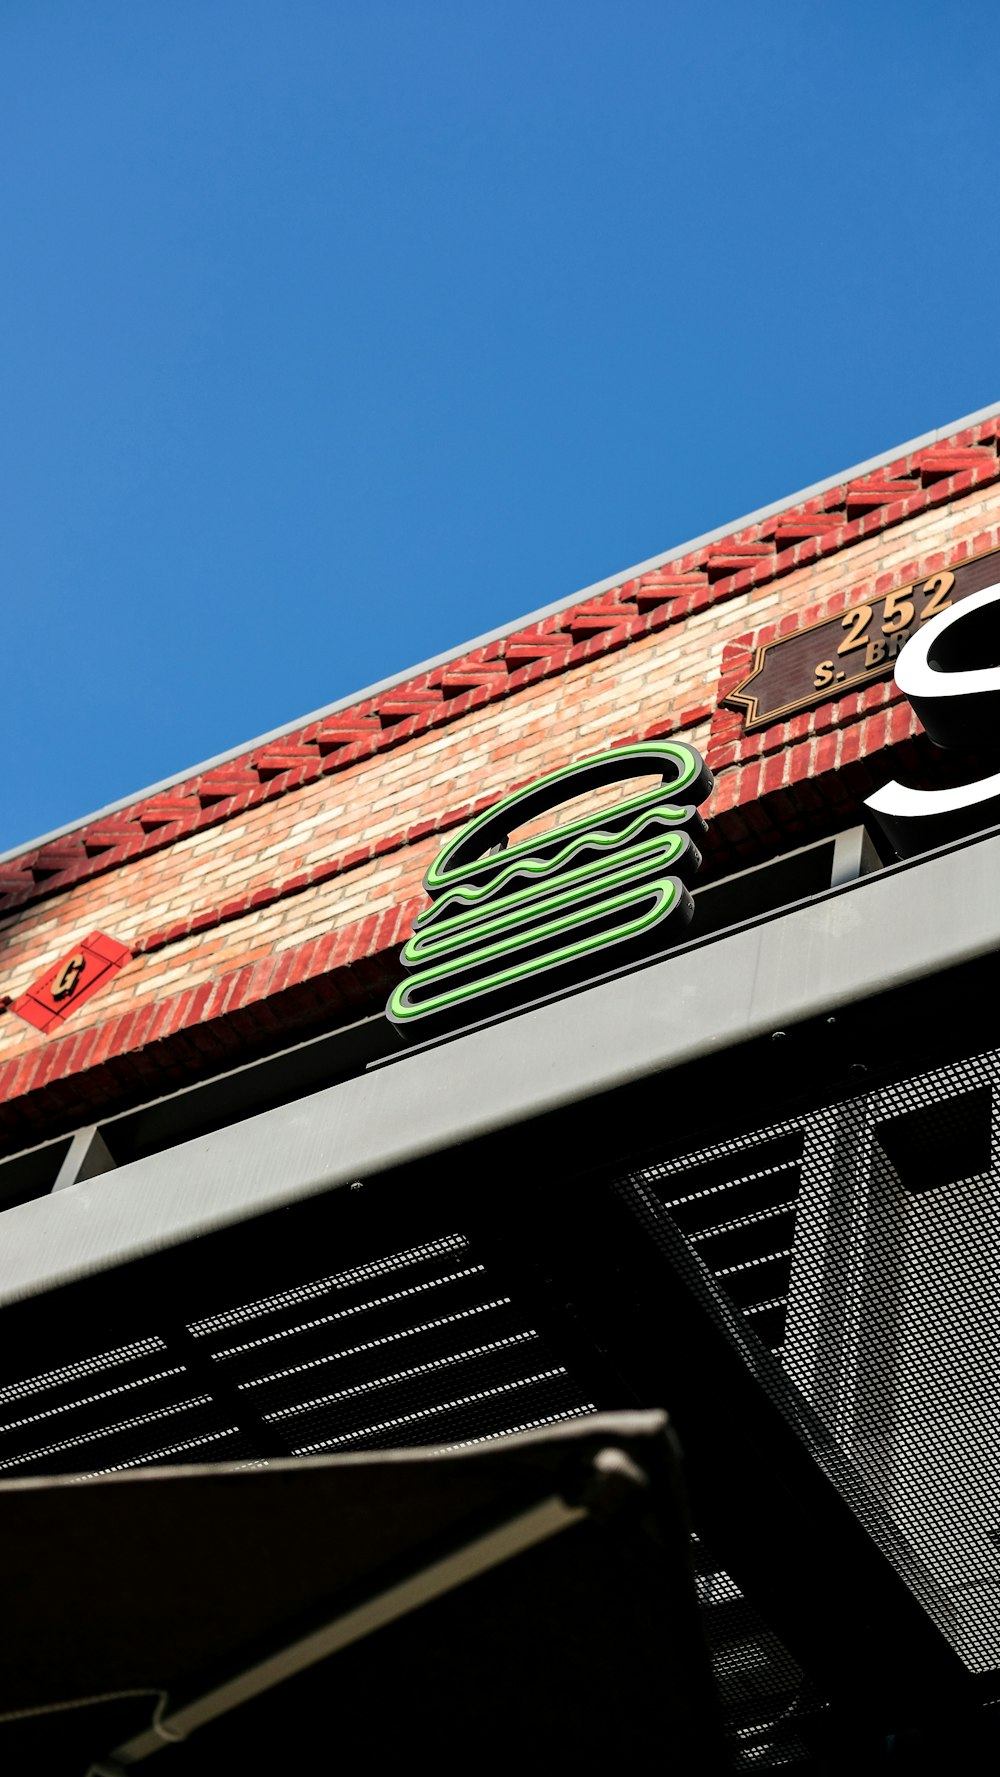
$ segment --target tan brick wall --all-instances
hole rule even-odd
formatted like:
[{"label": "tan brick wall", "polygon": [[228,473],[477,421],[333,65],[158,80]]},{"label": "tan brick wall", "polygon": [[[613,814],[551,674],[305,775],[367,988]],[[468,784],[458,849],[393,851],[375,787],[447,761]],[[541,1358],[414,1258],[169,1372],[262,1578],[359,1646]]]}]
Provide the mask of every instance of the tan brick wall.
[{"label": "tan brick wall", "polygon": [[[0,991],[15,1000],[46,968],[92,930],[99,929],[133,947],[156,931],[270,885],[487,794],[493,795],[606,745],[661,725],[705,746],[710,718],[683,725],[685,713],[713,704],[725,644],[784,613],[821,608],[830,595],[906,581],[934,554],[1000,526],[1000,487],[994,486],[914,517],[778,579],[696,612],[630,644],[524,688],[428,733],[60,893],[0,920]],[[442,837],[432,834],[205,932],[177,939],[133,961],[66,1022],[75,1033],[184,988],[194,987],[411,899]],[[0,1064],[51,1042],[9,1010],[0,1019]]]}]

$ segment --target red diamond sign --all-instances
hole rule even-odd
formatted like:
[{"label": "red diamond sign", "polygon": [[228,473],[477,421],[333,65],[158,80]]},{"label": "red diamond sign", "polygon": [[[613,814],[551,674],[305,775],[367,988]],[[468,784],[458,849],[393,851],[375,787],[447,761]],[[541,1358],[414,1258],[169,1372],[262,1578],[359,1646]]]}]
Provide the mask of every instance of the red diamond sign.
[{"label": "red diamond sign", "polygon": [[89,935],[55,964],[12,1005],[12,1010],[45,1034],[57,1027],[99,988],[107,984],[132,956],[130,949],[104,934],[96,932]]}]

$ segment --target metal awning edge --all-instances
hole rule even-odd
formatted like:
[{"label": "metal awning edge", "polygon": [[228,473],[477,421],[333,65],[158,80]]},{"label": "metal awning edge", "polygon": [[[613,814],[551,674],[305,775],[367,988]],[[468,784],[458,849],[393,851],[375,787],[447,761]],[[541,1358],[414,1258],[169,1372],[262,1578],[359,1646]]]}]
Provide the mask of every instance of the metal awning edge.
[{"label": "metal awning edge", "polygon": [[0,1305],[8,1304],[308,1197],[405,1166],[759,1037],[991,954],[1000,949],[1000,833],[931,854],[914,865],[875,874],[773,916],[686,948],[655,963],[400,1059],[396,1064],[347,1081],[0,1214]]}]

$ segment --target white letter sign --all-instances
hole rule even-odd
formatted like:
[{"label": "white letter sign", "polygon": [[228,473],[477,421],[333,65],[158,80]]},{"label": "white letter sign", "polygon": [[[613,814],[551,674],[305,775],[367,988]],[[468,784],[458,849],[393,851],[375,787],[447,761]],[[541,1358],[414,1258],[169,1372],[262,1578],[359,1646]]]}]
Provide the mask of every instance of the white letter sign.
[{"label": "white letter sign", "polygon": [[[933,617],[904,645],[895,668],[895,682],[911,702],[932,741],[943,748],[996,746],[1000,738],[1000,584],[994,584]],[[972,783],[952,789],[917,790],[892,780],[866,802],[900,856],[908,856],[978,828],[1000,822],[1000,775],[1000,771]]]}]

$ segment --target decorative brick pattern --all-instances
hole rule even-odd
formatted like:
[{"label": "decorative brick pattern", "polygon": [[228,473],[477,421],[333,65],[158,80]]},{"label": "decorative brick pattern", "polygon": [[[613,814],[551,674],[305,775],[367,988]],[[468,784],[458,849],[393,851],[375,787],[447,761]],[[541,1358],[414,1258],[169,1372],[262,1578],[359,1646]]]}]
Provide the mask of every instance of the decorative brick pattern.
[{"label": "decorative brick pattern", "polygon": [[890,775],[933,777],[940,766],[914,718],[888,680],[747,737],[738,714],[718,708],[718,698],[746,669],[763,624],[782,634],[1000,542],[1000,476],[993,423],[808,502],[328,719],[295,733],[4,867],[9,899],[0,917],[0,985],[16,1000],[57,970],[80,931],[112,930],[132,957],[68,1026],[41,1029],[17,1017],[0,1018],[0,1139],[6,1152],[165,1091],[234,1060],[380,1008],[398,974],[397,952],[423,902],[419,884],[442,835],[518,784],[605,746],[681,732],[704,750],[717,778],[706,848],[706,877],[854,822],[863,796]]},{"label": "decorative brick pattern", "polygon": [[752,752],[717,776],[714,797],[707,811],[711,822],[705,858],[710,869],[722,872],[756,862],[777,851],[817,838],[859,819],[862,801],[891,777],[919,776],[924,782],[945,781],[947,769],[926,738],[916,715],[889,681],[869,687],[857,697],[814,713],[819,723],[767,751]]},{"label": "decorative brick pattern", "polygon": [[281,797],[329,773],[346,770],[363,758],[409,741],[553,674],[558,674],[768,584],[902,522],[993,484],[1000,478],[1000,419],[993,418],[869,475],[857,478],[554,616],[300,730],[0,866],[0,913],[19,907],[174,843],[180,837],[238,816],[265,799]]},{"label": "decorative brick pattern", "polygon": [[280,1033],[288,1042],[328,1021],[359,1016],[382,1005],[399,976],[398,953],[423,902],[419,897],[380,916],[369,916],[324,936],[223,974],[217,981],[186,988],[73,1034],[61,1035],[0,1066],[0,1139],[8,1147],[26,1145],[120,1104],[124,1096],[156,1096],[238,1054],[250,1053]]},{"label": "decorative brick pattern", "polygon": [[[433,836],[442,835],[461,826],[502,797],[509,796],[533,780],[529,778],[498,784],[493,794],[440,812],[434,819],[415,823],[406,829],[327,860],[276,883],[263,885],[240,897],[197,911],[187,918],[135,940],[131,948],[131,956],[148,955],[191,936],[208,931],[316,887],[373,861]],[[679,722],[661,721],[641,731],[620,736],[614,744],[624,746],[662,738],[667,734],[681,732],[707,720],[713,706],[706,704],[685,713]]]},{"label": "decorative brick pattern", "polygon": [[[123,1100],[154,1096],[279,1037],[285,1041],[380,1008],[401,974],[397,956],[426,900],[418,896],[220,974],[216,979],[153,998],[75,1034],[54,1035],[40,1045],[0,1065],[0,1141],[10,1149],[117,1107]],[[927,741],[907,703],[890,708],[886,685],[866,692],[872,705],[844,727],[809,736],[770,759],[742,764],[717,783],[710,816],[707,865],[730,868],[833,829],[852,814],[858,800],[893,773],[926,768]]]}]

